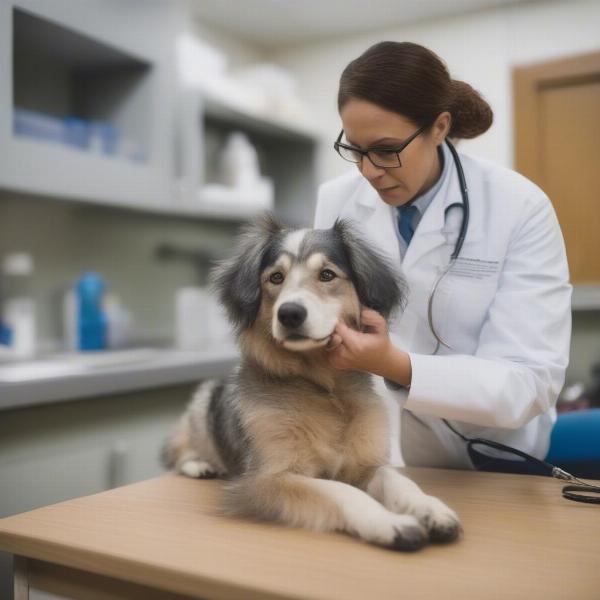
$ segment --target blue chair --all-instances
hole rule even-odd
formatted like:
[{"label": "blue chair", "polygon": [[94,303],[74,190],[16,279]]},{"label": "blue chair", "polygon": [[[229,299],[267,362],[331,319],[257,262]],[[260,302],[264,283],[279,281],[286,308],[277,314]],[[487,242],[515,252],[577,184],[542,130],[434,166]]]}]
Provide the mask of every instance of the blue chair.
[{"label": "blue chair", "polygon": [[550,448],[545,460],[561,468],[578,477],[593,479],[600,479],[600,408],[580,410],[564,413],[559,413],[551,435]]}]

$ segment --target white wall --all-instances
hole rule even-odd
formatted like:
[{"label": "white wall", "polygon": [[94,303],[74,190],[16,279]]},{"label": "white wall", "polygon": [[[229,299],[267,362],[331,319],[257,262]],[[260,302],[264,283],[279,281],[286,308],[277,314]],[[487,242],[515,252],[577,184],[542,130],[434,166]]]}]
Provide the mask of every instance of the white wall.
[{"label": "white wall", "polygon": [[490,130],[478,138],[461,142],[461,150],[491,159],[510,167],[513,163],[512,98],[511,72],[513,67],[600,49],[600,0],[561,0],[515,5],[448,18],[442,18],[401,27],[392,27],[369,33],[345,36],[322,42],[296,46],[270,55],[271,60],[289,68],[298,79],[300,93],[314,114],[316,129],[324,133],[319,165],[319,182],[333,177],[350,168],[333,151],[332,144],[341,126],[336,104],[337,88],[343,67],[372,44],[382,40],[409,41],[421,44],[436,52],[446,63],[453,78],[467,81],[484,96],[494,111],[494,122]]},{"label": "white wall", "polygon": [[264,53],[259,49],[250,44],[222,32],[213,27],[209,27],[197,19],[192,18],[189,24],[189,31],[205,43],[220,51],[227,57],[227,71],[234,70],[256,62],[261,62],[264,58]]}]

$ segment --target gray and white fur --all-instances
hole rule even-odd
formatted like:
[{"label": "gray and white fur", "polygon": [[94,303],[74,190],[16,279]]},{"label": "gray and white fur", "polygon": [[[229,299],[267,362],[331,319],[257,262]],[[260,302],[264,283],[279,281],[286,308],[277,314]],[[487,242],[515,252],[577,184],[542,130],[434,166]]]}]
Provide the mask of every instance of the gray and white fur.
[{"label": "gray and white fur", "polygon": [[190,477],[224,477],[219,515],[273,522],[320,531],[342,531],[368,542],[398,550],[416,551],[430,541],[445,542],[457,539],[462,530],[457,514],[440,500],[423,492],[415,483],[389,465],[389,427],[386,406],[374,390],[371,375],[362,371],[336,369],[328,365],[325,348],[339,319],[356,330],[365,330],[360,321],[361,308],[372,308],[388,319],[403,307],[407,292],[404,280],[386,260],[362,240],[350,223],[339,219],[330,230],[289,229],[268,214],[245,227],[230,258],[219,263],[211,272],[211,281],[234,326],[241,352],[240,365],[224,380],[203,381],[161,452],[165,466]]}]

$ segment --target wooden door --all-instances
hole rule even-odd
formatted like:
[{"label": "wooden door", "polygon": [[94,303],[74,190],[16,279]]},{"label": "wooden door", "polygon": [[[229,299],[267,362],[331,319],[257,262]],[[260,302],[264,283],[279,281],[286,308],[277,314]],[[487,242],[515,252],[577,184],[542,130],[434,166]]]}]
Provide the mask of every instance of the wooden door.
[{"label": "wooden door", "polygon": [[514,70],[515,109],[515,168],[536,183],[547,193],[555,208],[566,243],[571,279],[574,284],[600,284],[600,52]]}]

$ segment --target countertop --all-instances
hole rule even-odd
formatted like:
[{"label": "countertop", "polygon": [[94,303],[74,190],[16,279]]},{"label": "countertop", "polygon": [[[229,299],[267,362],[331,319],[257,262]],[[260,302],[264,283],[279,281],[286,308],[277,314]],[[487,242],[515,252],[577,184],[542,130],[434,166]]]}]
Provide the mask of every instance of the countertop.
[{"label": "countertop", "polygon": [[188,351],[165,348],[142,348],[128,350],[56,355],[47,359],[0,364],[0,410],[73,399],[196,381],[207,377],[227,374],[239,361],[239,350],[230,342],[212,344],[204,350]]}]

